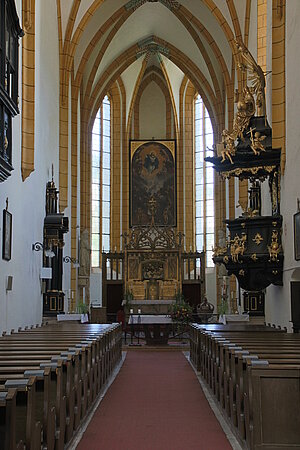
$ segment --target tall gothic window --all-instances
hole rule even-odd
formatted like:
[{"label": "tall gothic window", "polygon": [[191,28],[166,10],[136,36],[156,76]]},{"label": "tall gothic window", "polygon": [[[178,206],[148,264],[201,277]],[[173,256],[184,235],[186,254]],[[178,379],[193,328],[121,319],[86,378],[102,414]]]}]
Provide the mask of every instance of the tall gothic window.
[{"label": "tall gothic window", "polygon": [[110,126],[111,108],[110,101],[106,95],[101,106],[97,113],[92,130],[92,247],[92,267],[100,267],[100,254],[102,250],[106,251],[110,251],[110,175],[111,153],[111,139]]},{"label": "tall gothic window", "polygon": [[200,95],[195,98],[195,195],[196,205],[195,209],[196,227],[196,248],[201,251],[203,249],[206,253],[206,267],[214,267],[212,259],[212,248],[214,244],[214,176],[213,169],[210,163],[205,162],[204,158],[208,156],[213,156],[213,131],[211,121],[208,112]]}]

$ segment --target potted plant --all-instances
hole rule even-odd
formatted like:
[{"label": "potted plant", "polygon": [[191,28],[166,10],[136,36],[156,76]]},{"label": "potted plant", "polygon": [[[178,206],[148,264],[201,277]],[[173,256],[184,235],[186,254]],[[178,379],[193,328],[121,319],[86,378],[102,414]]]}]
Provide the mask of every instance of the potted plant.
[{"label": "potted plant", "polygon": [[185,300],[184,296],[181,291],[178,291],[175,298],[175,302],[171,306],[170,315],[176,327],[178,332],[181,333],[185,331],[187,326],[191,319],[192,315],[192,308]]},{"label": "potted plant", "polygon": [[220,303],[218,305],[218,312],[219,316],[221,316],[225,315],[228,311],[228,307],[227,300],[223,298],[222,298]]},{"label": "potted plant", "polygon": [[89,310],[89,308],[87,304],[80,302],[82,303],[78,303],[76,309],[78,314],[88,314]]}]

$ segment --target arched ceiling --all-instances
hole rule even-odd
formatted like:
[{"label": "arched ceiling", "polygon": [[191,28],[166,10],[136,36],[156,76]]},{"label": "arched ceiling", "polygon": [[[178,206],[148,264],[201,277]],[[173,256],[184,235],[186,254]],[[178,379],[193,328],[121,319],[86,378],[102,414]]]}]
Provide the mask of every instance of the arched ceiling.
[{"label": "arched ceiling", "polygon": [[128,119],[132,98],[148,67],[159,67],[166,79],[177,118],[180,83],[186,75],[203,96],[215,116],[224,113],[226,101],[232,96],[234,84],[234,74],[232,70],[233,38],[245,39],[251,18],[251,5],[256,0],[135,0],[57,0],[61,33],[62,72],[64,77],[73,69],[77,87],[82,86],[84,103],[91,113],[104,89],[108,87],[111,80],[121,77],[126,90],[126,114]]}]

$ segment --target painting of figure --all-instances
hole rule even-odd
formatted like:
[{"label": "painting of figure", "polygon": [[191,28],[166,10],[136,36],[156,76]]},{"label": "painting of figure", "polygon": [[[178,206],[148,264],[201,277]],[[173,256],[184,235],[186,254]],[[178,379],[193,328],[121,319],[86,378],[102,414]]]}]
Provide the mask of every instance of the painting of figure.
[{"label": "painting of figure", "polygon": [[175,141],[153,141],[130,141],[130,225],[135,226],[139,225],[144,226],[150,225],[152,219],[157,226],[176,226],[176,166]]}]

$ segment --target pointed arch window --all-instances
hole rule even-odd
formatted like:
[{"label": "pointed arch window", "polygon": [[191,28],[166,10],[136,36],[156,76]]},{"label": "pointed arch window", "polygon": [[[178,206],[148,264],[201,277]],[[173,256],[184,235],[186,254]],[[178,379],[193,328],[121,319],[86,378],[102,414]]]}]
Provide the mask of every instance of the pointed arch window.
[{"label": "pointed arch window", "polygon": [[213,169],[210,163],[205,162],[204,158],[208,156],[213,156],[213,131],[211,121],[208,112],[200,95],[197,95],[194,105],[195,117],[194,115],[195,134],[194,138],[195,146],[195,219],[196,247],[199,251],[203,249],[206,253],[206,267],[213,267],[212,254],[212,248],[214,245],[214,235],[215,231],[214,220],[214,174]]},{"label": "pointed arch window", "polygon": [[92,267],[100,267],[100,254],[102,250],[106,251],[110,250],[110,198],[110,190],[111,186],[110,179],[111,155],[111,106],[109,98],[106,95],[97,113],[92,130],[92,243],[91,247],[92,253]]}]

